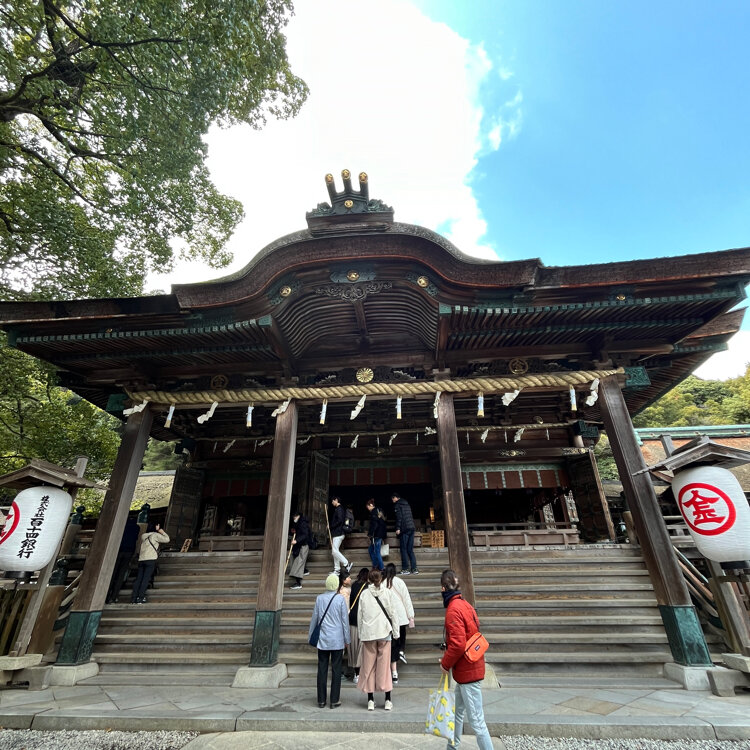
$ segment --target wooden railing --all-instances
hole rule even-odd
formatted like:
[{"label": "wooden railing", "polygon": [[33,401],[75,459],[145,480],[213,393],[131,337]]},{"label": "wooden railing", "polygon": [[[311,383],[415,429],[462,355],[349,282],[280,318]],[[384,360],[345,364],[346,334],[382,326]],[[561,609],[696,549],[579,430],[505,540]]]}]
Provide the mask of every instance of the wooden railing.
[{"label": "wooden railing", "polygon": [[0,591],[0,656],[12,655],[16,645],[32,595],[37,588],[36,584],[32,583],[18,585],[16,581],[5,579],[0,582],[1,586]]},{"label": "wooden railing", "polygon": [[469,529],[473,546],[522,546],[526,547],[536,545],[571,545],[580,543],[579,533],[576,528],[564,523],[552,522],[528,522],[524,523],[480,524],[470,524]]}]

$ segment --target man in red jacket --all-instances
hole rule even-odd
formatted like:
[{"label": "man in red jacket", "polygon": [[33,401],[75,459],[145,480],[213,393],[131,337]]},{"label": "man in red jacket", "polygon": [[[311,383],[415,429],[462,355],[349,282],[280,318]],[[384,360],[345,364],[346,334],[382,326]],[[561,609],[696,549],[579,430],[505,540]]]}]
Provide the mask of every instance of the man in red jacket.
[{"label": "man in red jacket", "polygon": [[448,569],[443,572],[441,578],[442,593],[446,610],[445,621],[446,649],[440,663],[444,672],[452,671],[455,684],[455,732],[454,743],[448,747],[458,748],[460,744],[465,712],[475,734],[479,750],[493,750],[492,742],[484,719],[481,686],[481,682],[485,674],[485,663],[483,655],[475,663],[468,660],[465,655],[467,640],[479,630],[479,622],[474,608],[462,598],[459,589],[459,581],[454,571]]}]

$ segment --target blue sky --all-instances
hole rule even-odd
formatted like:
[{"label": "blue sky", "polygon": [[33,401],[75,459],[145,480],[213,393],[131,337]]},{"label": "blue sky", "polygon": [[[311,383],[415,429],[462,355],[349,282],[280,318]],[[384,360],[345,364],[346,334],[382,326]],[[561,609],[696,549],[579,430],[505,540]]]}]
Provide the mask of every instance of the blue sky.
[{"label": "blue sky", "polygon": [[750,2],[608,2],[588,0],[565,2],[520,2],[427,0],[420,5],[431,18],[443,22],[474,43],[483,44],[491,59],[500,59],[513,76],[488,78],[482,94],[489,113],[521,93],[523,118],[519,133],[496,151],[480,156],[472,179],[491,242],[505,259],[541,256],[546,264],[591,263],[750,246],[750,93],[748,49]]},{"label": "blue sky", "polygon": [[[304,226],[304,213],[327,198],[323,178],[327,172],[368,172],[371,195],[393,205],[397,220],[426,226],[443,233],[468,255],[505,260],[539,257],[546,265],[586,264],[714,251],[750,245],[750,95],[747,31],[750,27],[750,2],[643,2],[495,0],[296,0],[286,39],[291,66],[310,85],[310,97],[294,121],[270,122],[260,131],[241,126],[209,133],[209,167],[219,189],[242,200],[247,215],[229,244],[235,259],[229,268],[216,273],[196,264],[179,263],[171,273],[152,276],[151,288],[220,276],[243,267],[266,243]],[[740,375],[750,357],[750,319],[731,342],[731,355],[719,355],[699,373],[706,378]]]}]

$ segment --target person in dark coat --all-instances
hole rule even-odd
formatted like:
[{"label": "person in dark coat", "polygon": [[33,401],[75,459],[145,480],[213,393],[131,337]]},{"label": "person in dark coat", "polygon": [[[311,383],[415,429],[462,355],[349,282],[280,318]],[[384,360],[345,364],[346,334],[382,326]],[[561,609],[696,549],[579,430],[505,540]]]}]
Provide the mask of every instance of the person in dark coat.
[{"label": "person in dark coat", "polygon": [[479,631],[479,623],[475,609],[461,596],[458,579],[454,571],[447,569],[441,575],[441,588],[445,610],[445,637],[446,649],[440,662],[441,668],[445,673],[451,671],[455,682],[455,734],[453,747],[458,748],[460,744],[465,714],[473,728],[479,750],[492,750],[493,746],[484,718],[481,685],[485,675],[485,661],[483,656],[473,663],[465,656],[467,640]]},{"label": "person in dark coat", "polygon": [[135,552],[137,542],[140,530],[135,518],[129,516],[126,523],[118,550],[116,561],[106,598],[106,603],[113,603],[118,601],[120,591],[127,577],[131,561]]},{"label": "person in dark coat", "polygon": [[381,547],[387,537],[387,530],[385,516],[380,508],[376,508],[374,499],[370,498],[366,503],[366,507],[370,515],[370,522],[368,532],[370,543],[368,550],[372,563],[373,567],[383,572],[384,566],[381,554]]},{"label": "person in dark coat", "polygon": [[400,572],[403,575],[414,574],[418,574],[419,572],[414,551],[414,534],[416,529],[410,505],[407,501],[400,497],[397,493],[393,493],[392,497],[396,518],[396,534],[399,539],[402,562],[402,568]]},{"label": "person in dark coat", "polygon": [[293,516],[293,532],[295,535],[295,542],[292,548],[292,563],[290,571],[290,576],[293,580],[291,589],[302,589],[302,577],[309,574],[306,568],[306,563],[309,552],[311,537],[311,533],[308,520],[305,516],[296,511]]}]

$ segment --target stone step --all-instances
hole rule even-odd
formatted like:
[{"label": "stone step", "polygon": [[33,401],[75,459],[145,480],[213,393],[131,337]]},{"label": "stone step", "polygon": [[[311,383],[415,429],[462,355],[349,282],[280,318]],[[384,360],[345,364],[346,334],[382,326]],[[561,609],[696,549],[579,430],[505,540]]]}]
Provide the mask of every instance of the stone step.
[{"label": "stone step", "polygon": [[[93,659],[101,664],[137,664],[145,668],[156,660],[160,664],[187,664],[186,655],[183,651],[167,652],[162,652],[160,648],[132,651],[127,649],[101,651],[95,646]],[[207,650],[206,653],[190,651],[189,665],[204,664],[248,664],[250,657],[250,649],[242,650],[237,650],[222,652],[215,652]]]}]

